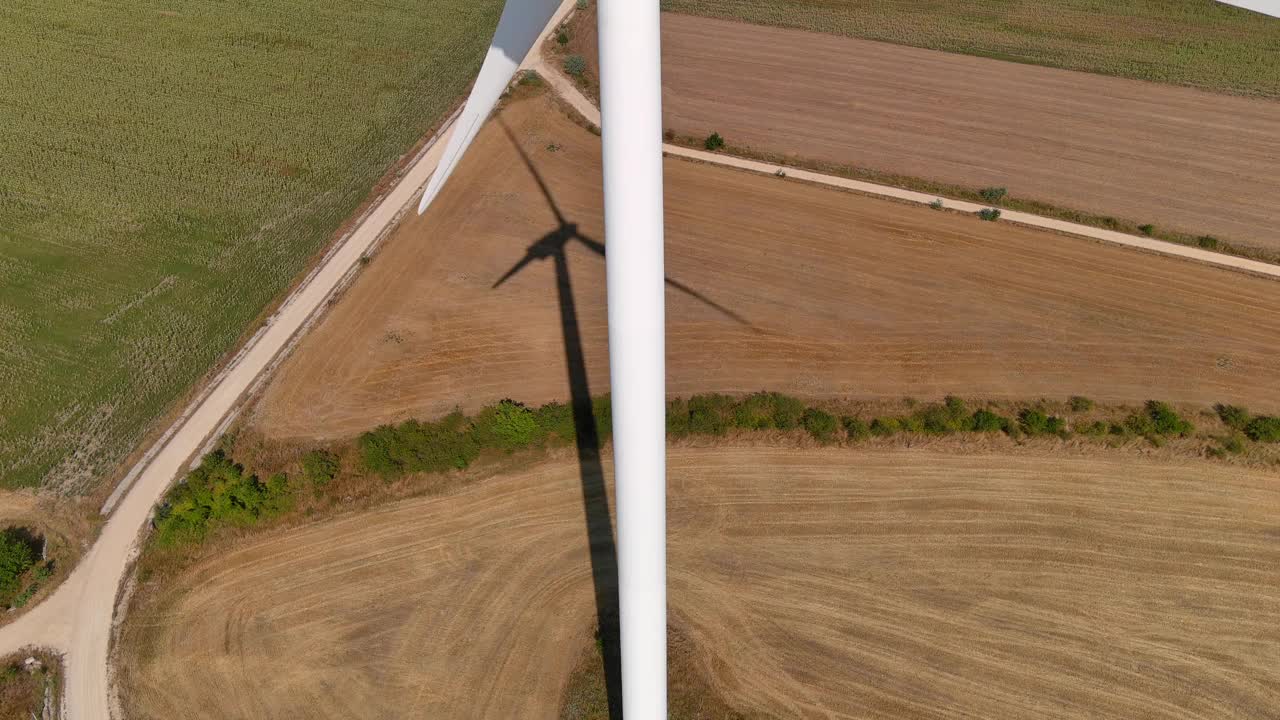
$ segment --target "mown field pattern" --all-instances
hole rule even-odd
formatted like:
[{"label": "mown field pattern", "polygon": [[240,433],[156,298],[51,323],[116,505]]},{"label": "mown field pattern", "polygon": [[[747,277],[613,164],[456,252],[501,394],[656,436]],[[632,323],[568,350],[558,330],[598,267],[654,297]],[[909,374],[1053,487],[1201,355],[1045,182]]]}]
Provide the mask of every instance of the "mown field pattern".
[{"label": "mown field pattern", "polygon": [[214,4],[185,0],[99,4],[16,0],[0,10],[0,158],[0,367],[0,478],[8,486],[45,483],[81,490],[126,453],[153,419],[220,357],[364,199],[379,176],[441,117],[464,90],[481,60],[500,7],[498,0],[379,3],[375,11],[353,0]]},{"label": "mown field pattern", "polygon": [[[1280,20],[1208,0],[1064,0],[1057,2],[1031,0],[662,0],[663,10],[816,31],[1054,67],[1193,86],[1234,93],[1280,97]],[[803,79],[803,60],[796,61],[797,79]]]},{"label": "mown field pattern", "polygon": [[[669,600],[672,619],[692,642],[716,692],[739,710],[780,718],[1037,718],[1160,719],[1268,717],[1280,701],[1280,533],[1280,497],[1273,473],[1190,462],[1154,462],[1123,454],[950,453],[924,450],[868,451],[703,446],[671,449],[669,469]],[[579,469],[567,458],[474,484],[444,496],[415,499],[255,539],[194,567],[153,592],[127,616],[121,643],[122,698],[131,718],[554,718],[593,619],[593,593]]]}]

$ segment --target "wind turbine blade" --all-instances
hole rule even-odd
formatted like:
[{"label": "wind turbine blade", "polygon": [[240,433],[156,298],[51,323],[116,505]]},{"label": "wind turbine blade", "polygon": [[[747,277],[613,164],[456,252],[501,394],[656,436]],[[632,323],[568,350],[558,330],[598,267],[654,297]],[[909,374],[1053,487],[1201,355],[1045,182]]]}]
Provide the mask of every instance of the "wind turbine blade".
[{"label": "wind turbine blade", "polygon": [[1217,0],[1221,3],[1238,7],[1275,17],[1280,17],[1280,0]]},{"label": "wind turbine blade", "polygon": [[418,209],[419,214],[424,212],[451,174],[489,115],[515,72],[534,44],[560,4],[560,0],[507,0],[492,42],[463,111],[455,123],[454,128],[439,164],[428,182]]}]

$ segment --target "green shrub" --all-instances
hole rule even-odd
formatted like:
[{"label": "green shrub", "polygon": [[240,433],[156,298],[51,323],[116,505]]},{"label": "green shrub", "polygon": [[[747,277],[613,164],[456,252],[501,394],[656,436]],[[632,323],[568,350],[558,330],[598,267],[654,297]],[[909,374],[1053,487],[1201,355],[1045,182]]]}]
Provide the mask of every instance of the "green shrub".
[{"label": "green shrub", "polygon": [[986,208],[978,211],[977,215],[981,220],[994,222],[1001,217],[1001,211],[993,208]]},{"label": "green shrub", "polygon": [[572,408],[566,404],[558,402],[551,402],[540,407],[534,411],[534,418],[542,437],[554,436],[567,443],[574,443],[576,439],[576,429],[575,420]]},{"label": "green shrub", "polygon": [[971,426],[974,431],[987,433],[1005,431],[1009,426],[1009,420],[987,409],[978,409],[973,415],[971,421]]},{"label": "green shrub", "polygon": [[472,431],[480,447],[495,447],[509,451],[529,446],[541,439],[539,423],[534,413],[522,404],[509,399],[504,399],[495,405],[489,406],[481,410],[472,423]]},{"label": "green shrub", "polygon": [[1110,424],[1104,421],[1094,421],[1096,422],[1086,423],[1076,426],[1075,431],[1086,436],[1098,437],[1107,435],[1110,429]]},{"label": "green shrub", "polygon": [[689,414],[689,431],[694,434],[711,435],[724,435],[731,425],[731,418],[735,408],[733,399],[729,396],[718,394],[704,394],[691,397],[688,402]]},{"label": "green shrub", "polygon": [[1258,416],[1249,421],[1245,429],[1245,434],[1254,441],[1270,443],[1280,442],[1280,417],[1264,416]]},{"label": "green shrub", "polygon": [[680,397],[667,402],[666,417],[666,431],[669,438],[679,438],[687,436],[690,432],[690,413],[688,403]]},{"label": "green shrub", "polygon": [[0,602],[8,604],[21,589],[21,577],[36,563],[36,550],[26,532],[19,528],[11,527],[0,533]]},{"label": "green shrub", "polygon": [[1094,408],[1094,402],[1085,396],[1072,396],[1069,400],[1069,406],[1072,411],[1078,413],[1088,412]]},{"label": "green shrub", "polygon": [[432,424],[410,420],[395,426],[385,425],[362,435],[359,441],[362,461],[366,469],[388,478],[408,472],[441,472],[446,470],[466,468],[479,454],[480,447],[465,417],[457,411]]},{"label": "green shrub", "polygon": [[704,140],[704,148],[709,151],[717,151],[724,147],[725,142],[718,132],[714,132]]},{"label": "green shrub", "polygon": [[897,418],[889,417],[873,419],[869,427],[869,432],[873,435],[881,437],[885,437],[893,435],[901,430],[901,424]]},{"label": "green shrub", "polygon": [[586,10],[589,6],[589,0],[576,0],[576,8],[580,10]]},{"label": "green shrub", "polygon": [[587,61],[583,56],[575,54],[565,58],[563,67],[566,73],[576,78],[581,78],[585,73],[587,69]]},{"label": "green shrub", "polygon": [[569,35],[565,30],[561,29],[556,32],[556,41],[560,46],[566,45],[569,41]]},{"label": "green shrub", "polygon": [[1219,403],[1214,406],[1214,409],[1221,421],[1227,426],[1237,430],[1243,430],[1248,424],[1250,420],[1250,414],[1246,408],[1238,406]]},{"label": "green shrub", "polygon": [[1152,436],[1155,432],[1155,424],[1151,417],[1145,413],[1133,413],[1124,420],[1124,430],[1132,434],[1147,436]]},{"label": "green shrub", "polygon": [[596,398],[591,402],[598,442],[602,446],[610,440],[612,435],[612,412],[611,395],[606,394]]},{"label": "green shrub", "polygon": [[842,418],[841,423],[850,441],[861,441],[871,437],[871,430],[869,424],[865,421],[859,418],[846,416]]},{"label": "green shrub", "polygon": [[340,460],[336,454],[318,448],[307,453],[302,458],[303,478],[313,485],[318,487],[326,485],[336,477],[340,469]]},{"label": "green shrub", "polygon": [[1066,423],[1061,417],[1048,415],[1039,409],[1029,408],[1019,412],[1019,426],[1022,431],[1031,436],[1052,434],[1061,435],[1066,434]]},{"label": "green shrub", "polygon": [[917,433],[922,433],[926,432],[924,418],[917,414],[910,415],[898,418],[899,426],[903,432]]},{"label": "green shrub", "polygon": [[162,547],[202,541],[209,530],[219,525],[248,525],[286,511],[292,506],[292,493],[286,476],[282,474],[273,475],[265,484],[226,457],[220,450],[206,456],[198,467],[168,492],[155,517],[156,540]]},{"label": "green shrub", "polygon": [[753,430],[774,428],[784,430],[794,429],[800,427],[802,417],[805,411],[805,404],[795,397],[775,392],[760,392],[748,396],[736,404],[732,413],[732,423],[734,427]]},{"label": "green shrub", "polygon": [[1145,406],[1145,410],[1151,419],[1155,432],[1160,435],[1169,436],[1186,436],[1192,433],[1194,428],[1191,422],[1182,417],[1168,404],[1150,399]]},{"label": "green shrub", "polygon": [[832,441],[838,428],[837,419],[832,415],[818,408],[808,408],[803,412],[801,423],[804,429],[814,438],[824,443]]},{"label": "green shrub", "polygon": [[986,187],[978,191],[979,196],[986,202],[993,205],[1002,203],[1007,194],[1007,188],[1001,187]]},{"label": "green shrub", "polygon": [[1144,236],[1153,236],[1155,229],[1154,225],[1150,224],[1144,224],[1139,226],[1138,225],[1138,229]]},{"label": "green shrub", "polygon": [[929,202],[929,207],[936,210],[940,210],[944,209],[944,201],[940,198],[933,200],[930,204]]},{"label": "green shrub", "polygon": [[1219,242],[1216,237],[1209,235],[1204,235],[1197,238],[1197,243],[1200,248],[1210,250],[1217,250],[1219,247]]},{"label": "green shrub", "polygon": [[921,431],[932,434],[946,434],[959,431],[967,431],[972,429],[972,422],[964,402],[960,398],[953,396],[948,396],[945,400],[943,405],[930,405],[914,413],[914,420],[918,421]]}]

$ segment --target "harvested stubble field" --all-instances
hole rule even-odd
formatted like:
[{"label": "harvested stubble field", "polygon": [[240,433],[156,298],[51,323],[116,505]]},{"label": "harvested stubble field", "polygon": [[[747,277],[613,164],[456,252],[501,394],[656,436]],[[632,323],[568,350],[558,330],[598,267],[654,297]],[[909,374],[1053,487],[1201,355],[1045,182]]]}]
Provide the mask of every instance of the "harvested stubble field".
[{"label": "harvested stubble field", "polygon": [[[1238,403],[1266,413],[1280,409],[1280,287],[1273,281],[1057,235],[674,159],[667,161],[667,274],[745,321],[747,325],[674,288],[667,293],[669,390],[674,396],[713,391],[744,393],[766,388],[808,397],[883,398],[961,396],[1015,400],[1083,394],[1109,404],[1138,403],[1150,398],[1198,404]],[[250,420],[254,431],[273,439],[345,439],[387,421],[441,416],[458,406],[469,412],[506,396],[538,404],[569,397],[561,316],[552,261],[535,261],[495,290],[492,286],[534,243],[558,226],[550,208],[499,123],[489,123],[446,191],[424,217],[407,220],[273,379]],[[566,218],[588,236],[602,240],[598,138],[566,120],[542,97],[510,104],[501,115],[543,178]],[[608,391],[603,260],[576,240],[567,246],[568,265],[592,393]]]},{"label": "harvested stubble field", "polygon": [[380,176],[434,125],[465,90],[482,58],[500,1],[380,2],[376,12],[353,0],[301,4],[278,1],[227,4],[194,1],[99,3],[17,0],[0,8],[0,157],[0,388],[0,478],[6,486],[50,483],[64,490],[84,490],[125,455],[157,417],[226,351],[361,203]]},{"label": "harvested stubble field", "polygon": [[677,134],[703,138],[717,130],[731,146],[770,156],[857,168],[871,180],[903,185],[899,176],[967,190],[1003,185],[1016,198],[1195,236],[1209,234],[1274,258],[1280,248],[1280,106],[1276,99],[1230,97],[1197,90],[978,58],[849,38],[665,13],[663,17],[664,123]]},{"label": "harvested stubble field", "polygon": [[[1264,717],[1280,703],[1280,492],[1272,474],[1191,461],[1150,461],[1125,453],[1099,455],[1013,451],[791,449],[722,445],[672,450],[670,468],[670,602],[674,620],[692,643],[715,691],[740,709],[775,717],[1201,718]],[[146,593],[125,624],[120,667],[131,718],[555,717],[566,682],[589,636],[594,606],[578,467],[566,458],[470,485],[441,497],[416,499],[249,541]]]},{"label": "harvested stubble field", "polygon": [[[855,0],[661,0],[664,10],[866,39],[1031,64],[1206,88],[1217,91],[1280,98],[1280,20],[1208,0],[1110,0],[1104,3],[1087,0]],[[803,73],[799,56],[778,53],[791,59],[794,72]]]}]

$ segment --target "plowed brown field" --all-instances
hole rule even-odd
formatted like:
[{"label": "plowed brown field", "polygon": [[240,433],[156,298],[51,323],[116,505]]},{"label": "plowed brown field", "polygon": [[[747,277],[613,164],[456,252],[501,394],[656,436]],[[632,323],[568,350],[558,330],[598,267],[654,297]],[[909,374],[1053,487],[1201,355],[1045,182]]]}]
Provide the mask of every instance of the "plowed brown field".
[{"label": "plowed brown field", "polygon": [[[1280,703],[1280,489],[1273,475],[1198,462],[1152,462],[1121,453],[1103,457],[1015,454],[954,455],[936,451],[706,447],[671,451],[670,600],[673,616],[696,645],[715,687],[733,704],[780,718],[1264,718]],[[123,642],[124,696],[134,718],[552,718],[592,619],[593,597],[577,465],[552,460],[528,471],[483,481],[442,497],[413,500],[256,540],[190,570],[129,616]]]},{"label": "plowed brown field", "polygon": [[[667,295],[669,390],[674,394],[771,389],[813,397],[891,398],[960,395],[1021,400],[1082,394],[1115,404],[1155,398],[1201,403],[1238,402],[1260,411],[1280,410],[1280,284],[1216,268],[1003,224],[679,160],[667,160],[667,274],[745,320],[747,325],[673,287]],[[457,405],[469,410],[507,396],[535,404],[569,395],[553,262],[536,260],[498,288],[490,287],[557,223],[551,210],[499,124],[489,123],[444,193],[425,216],[407,220],[317,328],[306,337],[269,386],[252,420],[258,431],[275,438],[345,438],[387,421],[441,415]],[[588,236],[602,240],[599,139],[570,123],[540,98],[510,105],[501,116],[522,144],[567,219]],[[569,242],[568,265],[593,393],[608,390],[603,260],[580,243]]]},{"label": "plowed brown field", "polygon": [[808,32],[666,13],[663,17],[664,107],[666,125],[681,133],[702,136],[718,130],[731,144],[977,188],[1006,185],[1012,194],[1067,207],[1193,233],[1212,233],[1274,251],[1280,245],[1280,102],[1219,95],[1203,91]]}]

